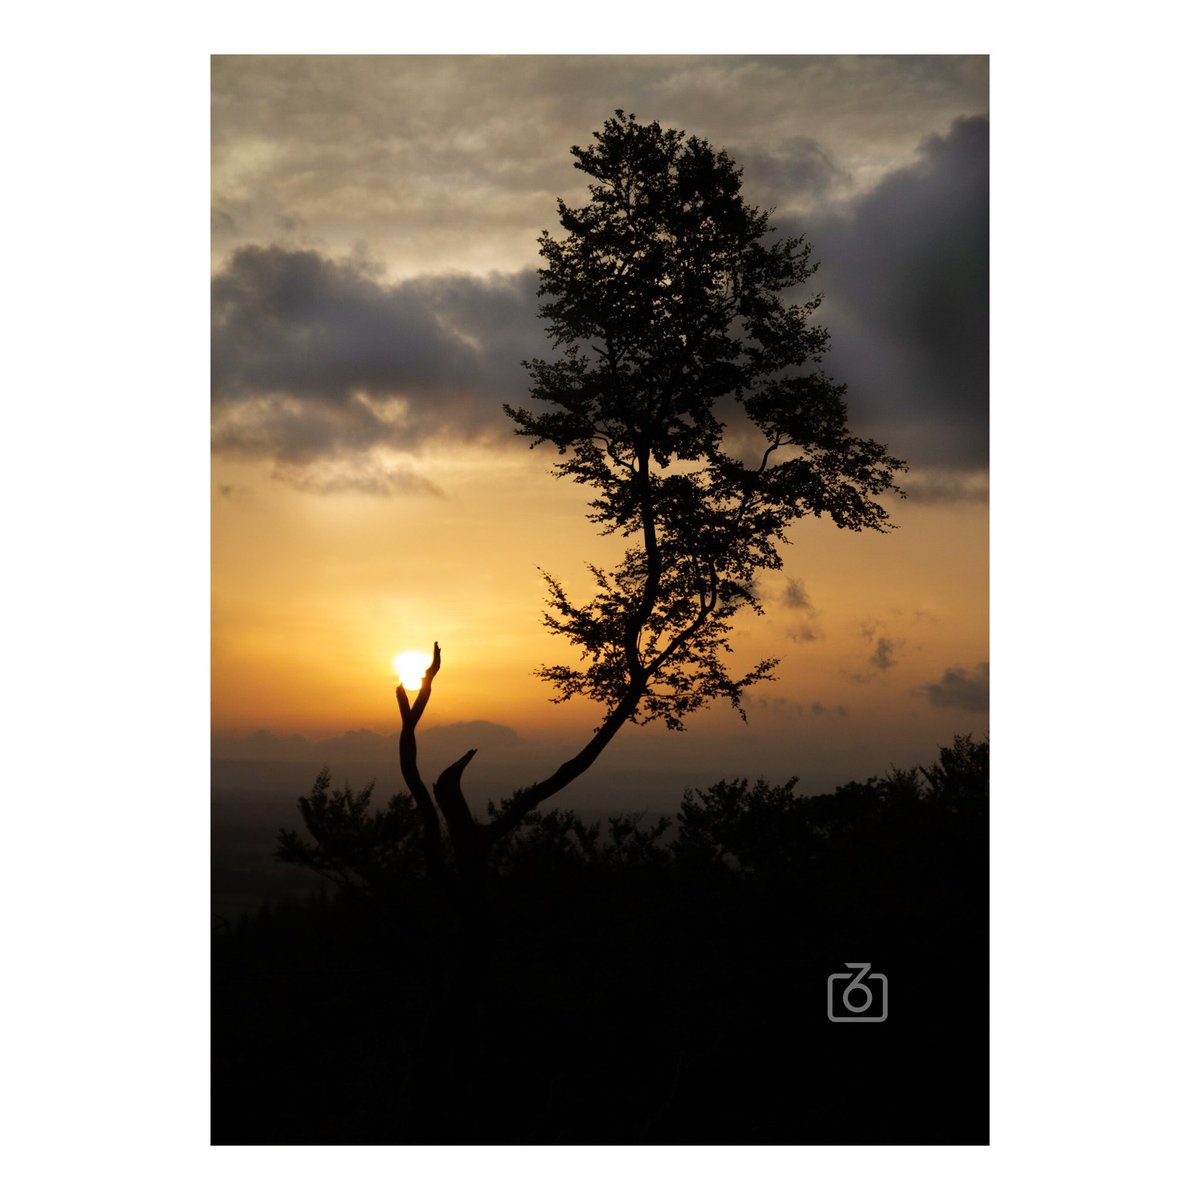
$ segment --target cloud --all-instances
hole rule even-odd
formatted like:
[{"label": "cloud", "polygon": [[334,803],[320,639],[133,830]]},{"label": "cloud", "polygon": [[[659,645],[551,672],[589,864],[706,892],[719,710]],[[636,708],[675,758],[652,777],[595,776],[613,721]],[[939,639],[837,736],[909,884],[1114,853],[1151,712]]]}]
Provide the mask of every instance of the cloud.
[{"label": "cloud", "polygon": [[315,491],[350,485],[372,492],[428,486],[409,470],[376,464],[355,484],[349,474],[299,470],[335,459],[367,467],[367,457],[381,450],[402,453],[416,452],[430,439],[450,430],[459,439],[506,433],[511,427],[501,409],[502,401],[524,399],[529,383],[519,360],[545,351],[545,338],[536,315],[536,274],[426,277],[389,285],[362,259],[333,260],[311,250],[290,250],[275,246],[244,246],[212,282],[213,445],[216,452],[274,459],[284,478]]},{"label": "cloud", "polygon": [[774,195],[786,196],[791,204],[819,201],[836,188],[850,187],[852,174],[821,141],[809,136],[792,136],[772,145],[752,145],[733,156],[752,188],[751,196],[764,192]]},{"label": "cloud", "polygon": [[897,664],[896,651],[905,646],[905,641],[892,636],[884,636],[881,632],[884,628],[884,622],[872,618],[862,622],[859,627],[859,635],[875,645],[867,659],[867,664],[874,669],[863,672],[851,672],[848,677],[856,684],[864,685],[876,679],[879,673],[888,670]]},{"label": "cloud", "polygon": [[272,473],[273,478],[303,492],[319,495],[349,492],[385,497],[400,494],[421,493],[440,497],[444,495],[441,489],[429,479],[405,467],[389,467],[361,454],[357,459],[300,466],[289,463],[280,464]]},{"label": "cloud", "polygon": [[810,711],[812,715],[820,717],[844,717],[848,716],[848,711],[844,705],[839,704],[833,707],[827,706],[818,700],[810,705]]},{"label": "cloud", "polygon": [[922,470],[918,468],[903,476],[902,487],[908,501],[920,504],[933,504],[963,502],[968,503],[986,504],[989,497],[989,478],[987,470]]},{"label": "cloud", "polygon": [[897,644],[891,639],[882,637],[877,640],[876,649],[869,659],[870,663],[881,670],[886,670],[895,665],[894,651]]},{"label": "cloud", "polygon": [[787,577],[780,603],[784,608],[796,610],[804,614],[803,618],[789,626],[784,633],[788,639],[801,644],[818,640],[824,636],[823,632],[816,621],[817,611],[802,580]]},{"label": "cloud", "polygon": [[781,601],[785,607],[793,608],[811,612],[815,611],[814,606],[801,580],[788,578],[786,582],[785,590]]},{"label": "cloud", "polygon": [[807,623],[801,623],[789,627],[785,632],[788,639],[801,644],[817,640],[823,636],[822,632],[817,626]]},{"label": "cloud", "polygon": [[490,267],[510,271],[534,265],[538,232],[554,221],[556,195],[575,203],[585,186],[568,153],[571,144],[584,144],[616,106],[724,146],[746,171],[746,194],[752,203],[784,213],[811,212],[812,204],[861,192],[893,168],[911,161],[919,138],[987,105],[987,56],[500,55],[462,56],[216,55],[212,64],[214,253],[221,262],[241,243],[266,243],[287,235],[339,257],[364,238],[400,276]]},{"label": "cloud", "polygon": [[979,663],[973,672],[961,667],[951,667],[946,669],[940,681],[914,689],[914,695],[925,695],[934,706],[960,709],[971,712],[987,712],[989,705],[989,662]]},{"label": "cloud", "polygon": [[[875,188],[842,211],[815,215],[801,228],[795,221],[780,222],[781,232],[806,232],[822,267],[814,279],[826,297],[819,316],[832,335],[826,363],[832,375],[846,384],[852,427],[864,427],[914,466],[978,472],[988,462],[988,234],[989,126],[985,116],[958,119],[945,136],[931,135],[922,142],[917,162],[888,174]],[[926,490],[923,499],[953,498]]]}]

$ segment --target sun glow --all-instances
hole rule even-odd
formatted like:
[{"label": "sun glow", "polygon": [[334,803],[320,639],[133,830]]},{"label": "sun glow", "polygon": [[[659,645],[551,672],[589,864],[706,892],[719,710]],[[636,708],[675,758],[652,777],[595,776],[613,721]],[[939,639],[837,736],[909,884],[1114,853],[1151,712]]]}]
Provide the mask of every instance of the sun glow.
[{"label": "sun glow", "polygon": [[392,661],[392,665],[399,678],[400,684],[408,691],[417,691],[421,686],[424,674],[431,662],[431,656],[428,652],[416,651],[407,651],[395,655]]}]

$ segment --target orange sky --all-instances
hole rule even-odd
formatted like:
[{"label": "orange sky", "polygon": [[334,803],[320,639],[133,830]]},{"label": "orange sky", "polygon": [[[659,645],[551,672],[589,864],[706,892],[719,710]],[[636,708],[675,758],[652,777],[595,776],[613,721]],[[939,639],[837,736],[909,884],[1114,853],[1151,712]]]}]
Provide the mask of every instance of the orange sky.
[{"label": "orange sky", "polygon": [[[441,642],[445,659],[427,721],[438,724],[481,719],[511,726],[525,737],[582,735],[597,722],[597,710],[584,700],[551,706],[548,686],[530,674],[538,664],[559,661],[564,651],[540,624],[543,594],[539,566],[582,588],[585,555],[604,561],[610,549],[585,519],[581,490],[544,472],[546,459],[515,440],[507,451],[460,455],[427,467],[446,494],[383,498],[353,494],[322,496],[295,492],[252,464],[221,465],[213,474],[213,702],[215,727],[222,732],[299,732],[315,738],[361,727],[384,731],[395,726],[393,654]],[[823,721],[820,738],[849,746],[898,740],[918,755],[967,727],[982,735],[982,715],[932,705],[916,690],[939,679],[946,664],[978,664],[987,660],[987,531],[984,505],[935,506],[897,501],[893,511],[900,528],[885,534],[842,532],[828,522],[808,521],[796,526],[781,575],[763,585],[767,616],[743,620],[735,647],[742,662],[771,654],[783,657],[777,680],[754,693],[748,728],[725,708],[692,724],[736,738],[748,733],[791,741],[798,721],[811,727],[813,704],[847,716]],[[788,606],[787,582],[800,583],[812,610]],[[882,669],[870,660],[887,638],[895,664]],[[692,733],[666,738],[671,753],[687,754]]]}]

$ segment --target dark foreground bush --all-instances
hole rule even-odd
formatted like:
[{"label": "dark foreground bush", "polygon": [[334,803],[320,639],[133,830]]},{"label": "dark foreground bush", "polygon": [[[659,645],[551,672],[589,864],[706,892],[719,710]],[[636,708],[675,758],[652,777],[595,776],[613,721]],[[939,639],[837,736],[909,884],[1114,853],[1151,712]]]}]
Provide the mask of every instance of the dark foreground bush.
[{"label": "dark foreground bush", "polygon": [[[493,933],[488,968],[476,995],[461,997],[455,916],[440,888],[424,877],[406,797],[372,809],[369,793],[332,792],[326,775],[302,804],[308,835],[283,835],[279,857],[318,869],[341,886],[304,904],[281,905],[217,932],[213,976],[213,1141],[219,1143],[979,1143],[987,1141],[987,744],[959,738],[931,766],[839,788],[833,795],[796,796],[794,786],[729,780],[686,796],[674,821],[625,817],[589,824],[570,812],[534,813],[499,856],[489,881]],[[841,997],[850,962],[887,977],[887,1020],[841,1023]]]}]

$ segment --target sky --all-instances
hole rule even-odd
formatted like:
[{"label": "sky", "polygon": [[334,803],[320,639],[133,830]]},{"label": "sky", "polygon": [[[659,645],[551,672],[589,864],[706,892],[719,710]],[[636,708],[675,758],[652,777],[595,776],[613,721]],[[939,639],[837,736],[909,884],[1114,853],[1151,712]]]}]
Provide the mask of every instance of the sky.
[{"label": "sky", "polygon": [[766,615],[737,623],[736,664],[781,655],[777,679],[748,694],[746,723],[725,707],[693,717],[686,733],[626,728],[607,751],[594,786],[640,803],[732,775],[792,777],[811,790],[932,759],[956,732],[988,733],[988,62],[986,57],[215,57],[212,72],[212,718],[216,757],[353,760],[395,756],[394,653],[442,644],[444,663],[426,719],[430,774],[474,744],[482,749],[470,771],[487,796],[542,776],[587,738],[600,713],[583,699],[556,707],[534,669],[572,657],[543,627],[542,568],[582,591],[588,561],[611,562],[616,553],[587,521],[584,491],[547,473],[553,459],[515,436],[501,406],[527,399],[523,359],[549,352],[537,309],[538,233],[556,227],[556,197],[577,204],[587,193],[570,154],[618,108],[710,140],[742,166],[744,197],[773,213],[778,234],[807,236],[821,267],[809,283],[824,296],[818,319],[830,330],[829,373],[846,384],[851,430],[880,440],[910,465],[888,534],[847,532],[810,518],[792,529],[782,571],[761,581]]}]

